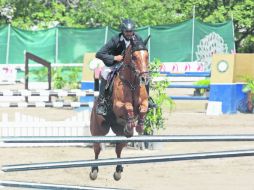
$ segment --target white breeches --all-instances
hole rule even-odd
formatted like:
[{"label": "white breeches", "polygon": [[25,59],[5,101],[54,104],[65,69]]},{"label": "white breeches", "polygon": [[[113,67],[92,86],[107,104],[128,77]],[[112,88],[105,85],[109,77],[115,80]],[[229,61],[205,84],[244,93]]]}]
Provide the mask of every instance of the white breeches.
[{"label": "white breeches", "polygon": [[103,79],[107,80],[107,78],[109,74],[113,69],[113,67],[110,67],[104,66],[101,71],[101,75]]},{"label": "white breeches", "polygon": [[101,60],[97,58],[93,59],[89,64],[89,68],[95,72],[95,77],[98,78],[99,78],[99,76],[100,74],[102,78],[106,80],[107,80],[107,78],[109,74],[112,70],[114,67],[115,66],[109,67],[105,66],[105,65],[102,60]]}]

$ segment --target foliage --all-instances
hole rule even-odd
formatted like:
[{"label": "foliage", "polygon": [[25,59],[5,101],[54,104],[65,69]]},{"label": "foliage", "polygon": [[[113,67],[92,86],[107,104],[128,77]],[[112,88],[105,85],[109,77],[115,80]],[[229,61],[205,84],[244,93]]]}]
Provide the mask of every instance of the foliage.
[{"label": "foliage", "polygon": [[[82,68],[80,67],[74,67],[66,69],[62,68],[64,67],[60,67],[58,68],[53,68],[51,72],[52,77],[53,87],[56,89],[60,89],[64,88],[71,89],[79,89],[80,77],[81,72],[82,74]],[[32,76],[36,80],[43,82],[47,81],[48,72],[47,68],[43,67],[44,68],[35,69],[30,71],[29,76]]]},{"label": "foliage", "polygon": [[[254,109],[253,111],[254,105],[254,77],[246,75],[246,76],[241,77],[245,80],[246,83],[243,88],[242,91],[246,93],[247,93],[247,105],[243,108],[247,108],[247,112],[252,113],[253,113]],[[246,112],[246,109],[245,110]]]},{"label": "foliage", "polygon": [[35,29],[39,28],[41,29],[53,27],[59,24],[59,25],[70,26],[74,26],[74,20],[71,16],[74,8],[67,7],[63,2],[59,1],[37,0],[7,0],[0,3],[0,10],[7,7],[9,8],[9,12],[14,12],[11,19],[7,19],[3,14],[0,20],[0,23],[4,23],[4,18],[6,23],[10,23],[14,26],[20,27],[24,29]]},{"label": "foliage", "polygon": [[60,68],[55,68],[51,71],[53,71],[52,77],[53,83],[53,87],[56,89],[63,89],[67,82],[65,78],[64,80],[63,71],[63,67],[58,67]]},{"label": "foliage", "polygon": [[34,79],[39,81],[41,82],[45,82],[49,79],[47,79],[48,73],[48,69],[46,67],[42,67],[42,68],[31,70],[29,73],[29,77],[30,76],[34,77]]},{"label": "foliage", "polygon": [[[194,83],[195,85],[200,86],[209,86],[210,84],[210,79],[204,79],[200,80]],[[203,88],[199,88],[195,90],[198,90],[201,95],[204,95],[205,92],[209,91],[209,89]]]},{"label": "foliage", "polygon": [[245,92],[252,92],[250,93],[254,94],[254,78],[250,76],[245,76],[243,77],[245,80],[246,84],[244,86],[242,91]]},{"label": "foliage", "polygon": [[82,74],[82,68],[80,67],[72,67],[69,71],[67,83],[68,88],[71,89],[78,89],[80,88],[79,83],[80,85],[80,78],[79,76],[81,72]]},{"label": "foliage", "polygon": [[168,96],[165,91],[166,89],[169,85],[169,81],[166,79],[158,81],[153,80],[160,75],[159,71],[161,66],[161,62],[159,60],[155,60],[155,61],[150,63],[151,78],[150,89],[151,93],[150,93],[154,101],[157,105],[157,108],[150,109],[147,114],[146,116],[145,125],[145,133],[148,134],[153,134],[154,131],[165,128],[164,123],[163,113],[162,109],[163,110],[162,106],[166,109],[172,110],[174,106],[174,104],[173,100],[169,97]]}]

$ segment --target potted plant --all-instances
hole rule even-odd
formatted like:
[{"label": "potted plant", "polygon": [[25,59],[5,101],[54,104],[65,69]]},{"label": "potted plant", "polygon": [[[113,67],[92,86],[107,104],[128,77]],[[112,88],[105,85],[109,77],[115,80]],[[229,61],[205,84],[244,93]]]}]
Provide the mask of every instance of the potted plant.
[{"label": "potted plant", "polygon": [[[195,88],[194,92],[194,96],[204,96],[206,94],[208,96],[207,92],[208,94],[209,92],[209,88]],[[209,86],[210,84],[210,79],[204,79],[200,80],[194,83],[194,85],[201,86],[199,87],[204,86]]]},{"label": "potted plant", "polygon": [[243,88],[242,91],[246,93],[247,93],[247,111],[251,113],[253,112],[254,104],[253,106],[254,98],[254,78],[250,76],[245,76],[243,77],[246,83]]}]

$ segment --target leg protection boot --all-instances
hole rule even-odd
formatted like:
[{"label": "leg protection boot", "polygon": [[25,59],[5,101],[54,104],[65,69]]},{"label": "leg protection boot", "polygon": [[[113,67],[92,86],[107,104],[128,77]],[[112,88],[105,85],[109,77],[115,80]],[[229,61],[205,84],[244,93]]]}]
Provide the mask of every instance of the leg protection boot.
[{"label": "leg protection boot", "polygon": [[146,85],[146,89],[148,94],[148,107],[149,109],[153,108],[157,108],[157,105],[149,95],[149,85],[150,84]]},{"label": "leg protection boot", "polygon": [[99,116],[100,115],[106,116],[107,114],[106,98],[105,97],[105,87],[107,83],[107,80],[101,79],[100,90],[99,96],[97,102],[96,112]]}]

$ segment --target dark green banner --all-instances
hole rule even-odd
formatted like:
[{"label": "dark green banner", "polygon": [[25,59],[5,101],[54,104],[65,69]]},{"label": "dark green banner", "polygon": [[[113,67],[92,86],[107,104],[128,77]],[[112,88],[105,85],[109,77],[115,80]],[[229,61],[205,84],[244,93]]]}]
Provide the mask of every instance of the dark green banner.
[{"label": "dark green banner", "polygon": [[7,50],[8,33],[8,26],[3,26],[1,27],[0,28],[0,64],[5,64],[6,62],[6,58],[8,55],[6,50]]},{"label": "dark green banner", "polygon": [[[46,30],[32,31],[25,31],[11,26],[9,31],[7,26],[2,26],[0,29],[0,64],[24,64],[24,51],[28,51],[37,55],[53,63],[82,63],[84,54],[87,52],[95,52],[112,37],[119,32],[109,27],[84,29],[61,27]],[[144,40],[148,35],[152,35],[148,45],[150,53],[150,61],[157,57],[163,62],[189,62],[193,61],[204,62],[209,62],[213,53],[229,53],[234,52],[234,41],[232,21],[218,24],[209,24],[196,20],[189,20],[184,22],[176,24],[164,26],[148,27],[138,28],[137,32]]]}]

